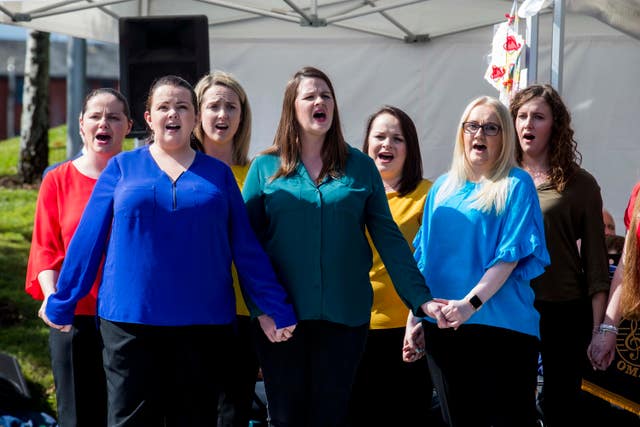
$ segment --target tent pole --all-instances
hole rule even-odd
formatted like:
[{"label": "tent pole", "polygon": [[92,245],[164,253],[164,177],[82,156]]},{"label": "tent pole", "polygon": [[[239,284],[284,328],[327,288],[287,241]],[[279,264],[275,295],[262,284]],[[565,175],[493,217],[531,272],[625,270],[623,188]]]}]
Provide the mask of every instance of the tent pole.
[{"label": "tent pole", "polygon": [[71,37],[68,42],[67,63],[68,70],[67,75],[67,108],[66,112],[67,130],[67,138],[66,151],[67,159],[73,158],[81,149],[83,144],[80,137],[78,120],[81,111],[83,100],[86,90],[86,40],[81,38]]},{"label": "tent pole", "polygon": [[538,61],[539,15],[537,14],[526,18],[526,32],[527,54],[527,86],[531,85],[537,82]]},{"label": "tent pole", "polygon": [[48,8],[49,12],[30,12],[24,14],[29,17],[30,20],[40,18],[58,15],[73,12],[90,9],[99,8],[103,6],[113,5],[115,4],[133,1],[134,0],[114,0],[112,1],[108,1],[101,3],[93,3],[88,5],[80,6],[58,10],[52,8]]},{"label": "tent pole", "polygon": [[309,24],[312,24],[314,15],[317,19],[317,9],[314,13],[313,6],[312,4],[312,13],[311,17],[309,16],[300,8],[294,3],[290,0],[282,0],[298,14],[303,19]]},{"label": "tent pole", "polygon": [[252,13],[261,16],[266,17],[270,17],[276,19],[292,22],[299,23],[299,19],[285,14],[279,13],[270,12],[266,10],[250,7],[244,6],[237,4],[224,0],[195,0],[202,3],[215,5],[220,6],[234,10]]},{"label": "tent pole", "polygon": [[375,7],[368,10],[358,12],[354,12],[332,17],[326,20],[328,24],[341,21],[355,18],[383,11],[388,10],[426,1],[427,0],[408,0],[406,1],[402,1],[395,3],[382,6]]},{"label": "tent pole", "polygon": [[551,67],[551,85],[557,90],[559,94],[562,94],[563,63],[564,51],[564,34],[565,12],[565,0],[555,0],[554,3],[553,19],[552,36]]}]

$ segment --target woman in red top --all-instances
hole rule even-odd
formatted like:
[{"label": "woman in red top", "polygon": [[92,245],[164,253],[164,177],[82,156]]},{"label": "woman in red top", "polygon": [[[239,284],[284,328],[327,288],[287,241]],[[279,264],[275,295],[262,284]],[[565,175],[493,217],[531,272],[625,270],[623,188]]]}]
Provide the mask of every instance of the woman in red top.
[{"label": "woman in red top", "polygon": [[[84,154],[76,159],[63,163],[45,175],[40,188],[36,208],[32,241],[27,270],[26,291],[34,298],[43,301],[38,313],[42,318],[48,296],[55,292],[57,279],[69,245],[97,179],[111,158],[121,151],[123,139],[130,130],[132,124],[129,107],[123,95],[113,89],[103,88],[92,91],[87,95],[79,118],[81,135],[84,143]],[[106,426],[106,387],[101,354],[101,341],[95,321],[97,288],[101,278],[99,274],[90,293],[77,304],[72,333],[50,329],[49,341],[58,409],[58,421],[61,426]]]}]

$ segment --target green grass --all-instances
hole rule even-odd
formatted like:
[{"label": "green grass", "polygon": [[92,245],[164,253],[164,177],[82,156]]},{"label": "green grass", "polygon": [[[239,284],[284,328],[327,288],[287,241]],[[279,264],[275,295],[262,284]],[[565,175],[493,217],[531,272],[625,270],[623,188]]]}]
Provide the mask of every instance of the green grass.
[{"label": "green grass", "polygon": [[[19,149],[19,144],[20,136],[0,141],[0,176],[12,176],[17,174],[17,168]],[[67,128],[65,124],[49,130],[49,165],[66,160],[66,138]],[[123,146],[123,150],[132,150],[134,142],[133,139],[125,139]]]},{"label": "green grass", "polygon": [[0,275],[0,299],[17,312],[16,324],[4,325],[0,329],[0,350],[17,357],[38,409],[54,414],[55,398],[47,341],[48,329],[36,315],[40,302],[35,301],[24,292],[24,285],[26,268],[33,224],[33,217],[37,193],[37,189],[16,189],[0,188],[0,264],[2,271]]},{"label": "green grass", "polygon": [[[0,351],[13,355],[17,358],[28,384],[37,409],[55,415],[55,392],[51,370],[48,346],[48,329],[37,316],[37,311],[41,303],[32,299],[24,290],[27,263],[32,233],[34,212],[38,188],[7,188],[0,186],[0,309],[9,306],[12,311],[14,323],[10,325],[0,324]],[[0,178],[16,176],[19,148],[19,136],[0,142]],[[49,130],[49,165],[64,160],[66,156],[66,125]],[[130,150],[133,146],[133,140],[125,140],[124,147]]]}]

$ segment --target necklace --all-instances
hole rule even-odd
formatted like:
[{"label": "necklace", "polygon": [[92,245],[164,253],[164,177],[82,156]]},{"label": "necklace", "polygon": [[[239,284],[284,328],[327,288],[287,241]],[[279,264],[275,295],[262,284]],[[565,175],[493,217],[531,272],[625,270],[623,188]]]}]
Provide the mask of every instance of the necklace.
[{"label": "necklace", "polygon": [[525,166],[524,168],[530,175],[533,179],[534,183],[538,184],[547,181],[549,176],[549,169],[536,169],[529,167]]}]

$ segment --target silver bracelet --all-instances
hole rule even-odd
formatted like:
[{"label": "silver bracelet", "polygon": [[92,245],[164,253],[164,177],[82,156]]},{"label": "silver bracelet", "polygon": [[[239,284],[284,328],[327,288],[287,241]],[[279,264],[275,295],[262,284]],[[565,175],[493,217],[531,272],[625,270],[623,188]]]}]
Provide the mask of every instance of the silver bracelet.
[{"label": "silver bracelet", "polygon": [[600,323],[598,330],[601,333],[612,333],[616,335],[617,335],[619,331],[617,327],[613,325],[604,323]]}]

